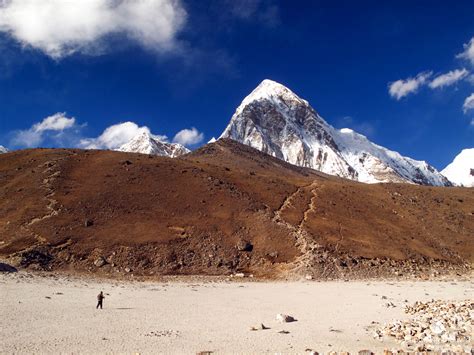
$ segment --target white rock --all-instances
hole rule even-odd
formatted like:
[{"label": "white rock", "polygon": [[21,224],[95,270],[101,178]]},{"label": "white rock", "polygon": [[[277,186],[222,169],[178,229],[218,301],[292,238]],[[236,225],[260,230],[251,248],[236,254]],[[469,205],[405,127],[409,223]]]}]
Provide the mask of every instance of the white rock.
[{"label": "white rock", "polygon": [[294,317],[290,316],[291,315],[281,314],[281,313],[276,315],[276,320],[282,323],[286,323],[295,321]]},{"label": "white rock", "polygon": [[423,342],[428,343],[432,343],[433,341],[432,335],[431,334],[427,334],[423,339]]},{"label": "white rock", "polygon": [[436,322],[430,326],[430,330],[436,335],[440,335],[446,331],[445,327],[441,321],[438,321]]}]

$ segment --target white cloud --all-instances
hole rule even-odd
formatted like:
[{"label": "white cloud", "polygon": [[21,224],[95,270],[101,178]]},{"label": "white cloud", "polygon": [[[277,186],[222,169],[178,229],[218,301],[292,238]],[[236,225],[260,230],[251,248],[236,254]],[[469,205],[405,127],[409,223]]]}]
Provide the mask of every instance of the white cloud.
[{"label": "white cloud", "polygon": [[47,117],[40,122],[36,123],[30,128],[26,130],[20,130],[13,133],[12,143],[14,146],[35,147],[43,142],[45,133],[53,131],[60,135],[65,130],[76,127],[76,121],[74,117],[68,118],[65,113],[57,113],[48,117]]},{"label": "white cloud", "polygon": [[464,113],[467,113],[469,111],[474,109],[474,93],[471,94],[471,95],[466,98],[463,105],[463,109]]},{"label": "white cloud", "polygon": [[427,80],[432,74],[432,72],[421,72],[415,78],[411,77],[404,80],[402,79],[396,81],[389,84],[389,92],[390,96],[398,100],[412,93],[417,92],[420,87],[426,84]]},{"label": "white cloud", "polygon": [[204,134],[198,131],[196,128],[192,127],[191,129],[184,129],[178,132],[173,139],[173,142],[188,146],[197,144],[203,141],[204,137]]},{"label": "white cloud", "polygon": [[121,34],[137,42],[144,47],[157,51],[169,51],[175,47],[177,33],[183,28],[187,15],[179,0],[79,0],[75,1],[59,0],[0,0],[0,31],[8,33],[23,45],[28,46],[41,50],[52,58],[59,59],[76,52],[92,54],[103,51],[103,45],[108,36]]},{"label": "white cloud", "polygon": [[61,131],[70,128],[74,126],[76,121],[74,117],[70,118],[66,117],[66,113],[57,113],[53,115],[46,118],[41,122],[33,125],[32,130],[39,132],[50,130],[57,131]]},{"label": "white cloud", "polygon": [[464,52],[461,53],[456,56],[459,58],[461,58],[470,61],[471,64],[474,65],[474,36],[469,42],[469,43],[464,44]]},{"label": "white cloud", "polygon": [[436,77],[429,83],[429,87],[433,89],[447,87],[445,86],[450,86],[463,79],[467,77],[469,73],[469,71],[465,69],[455,69],[457,70],[450,71],[447,73],[440,75]]},{"label": "white cloud", "polygon": [[144,132],[150,133],[149,128],[145,126],[139,127],[136,123],[132,122],[126,122],[109,126],[111,127],[106,128],[100,136],[96,138],[86,138],[81,140],[79,145],[83,148],[88,149],[116,149],[129,141],[137,135]]},{"label": "white cloud", "polygon": [[474,85],[474,74],[472,74],[468,76],[466,80],[473,85]]}]

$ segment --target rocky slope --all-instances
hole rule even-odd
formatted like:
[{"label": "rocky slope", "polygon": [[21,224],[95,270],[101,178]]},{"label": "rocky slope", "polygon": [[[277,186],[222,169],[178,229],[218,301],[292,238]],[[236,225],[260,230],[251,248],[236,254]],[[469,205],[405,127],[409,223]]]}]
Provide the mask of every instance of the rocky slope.
[{"label": "rocky slope", "polygon": [[425,185],[449,186],[450,182],[434,168],[425,162],[411,159],[373,143],[364,136],[349,129],[338,130],[328,124],[309,104],[283,85],[270,80],[264,80],[239,106],[221,137],[233,139],[295,165],[312,168],[325,173],[367,183],[388,182],[406,182]]},{"label": "rocky slope", "polygon": [[474,187],[474,148],[462,150],[460,154],[456,156],[452,163],[449,164],[441,173],[445,176],[452,182],[459,186],[470,187]]},{"label": "rocky slope", "polygon": [[136,153],[164,156],[174,158],[190,152],[191,151],[180,144],[176,143],[163,142],[158,137],[153,135],[146,131],[139,134],[127,143],[121,146],[118,150],[123,152]]},{"label": "rocky slope", "polygon": [[258,276],[282,277],[311,275],[315,278],[349,278],[403,275],[409,277],[426,277],[433,273],[466,272],[474,261],[474,189],[430,187],[407,184],[361,184],[292,165],[234,141],[223,138],[194,152],[174,159],[164,157],[109,151],[91,151],[64,149],[40,149],[17,151],[0,155],[0,260],[16,266],[37,269],[94,272],[112,276],[127,275],[186,274],[227,275],[237,272],[253,273]]}]

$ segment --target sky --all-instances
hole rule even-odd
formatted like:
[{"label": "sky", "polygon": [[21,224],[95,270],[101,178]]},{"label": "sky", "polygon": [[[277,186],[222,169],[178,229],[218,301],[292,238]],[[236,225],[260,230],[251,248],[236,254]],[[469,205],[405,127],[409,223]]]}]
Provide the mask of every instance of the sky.
[{"label": "sky", "polygon": [[338,128],[350,127],[376,143],[415,159],[426,161],[441,170],[463,149],[474,147],[474,4],[473,0],[441,1],[404,0],[397,1],[209,0],[86,0],[74,2],[63,0],[0,0],[0,144],[10,149],[41,147],[73,147],[113,149],[144,129],[164,139],[195,148],[220,135],[240,102],[264,79],[272,79],[283,84],[310,103],[327,122]]}]

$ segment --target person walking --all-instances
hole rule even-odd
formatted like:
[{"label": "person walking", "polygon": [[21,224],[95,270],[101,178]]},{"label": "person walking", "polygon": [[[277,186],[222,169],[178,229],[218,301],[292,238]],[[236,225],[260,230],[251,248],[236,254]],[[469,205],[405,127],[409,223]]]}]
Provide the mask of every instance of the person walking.
[{"label": "person walking", "polygon": [[97,299],[98,302],[96,308],[97,310],[100,307],[101,310],[103,307],[103,299],[106,297],[103,295],[103,291],[102,291],[98,294]]}]

